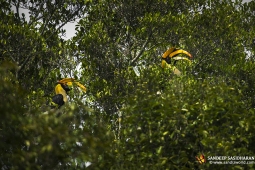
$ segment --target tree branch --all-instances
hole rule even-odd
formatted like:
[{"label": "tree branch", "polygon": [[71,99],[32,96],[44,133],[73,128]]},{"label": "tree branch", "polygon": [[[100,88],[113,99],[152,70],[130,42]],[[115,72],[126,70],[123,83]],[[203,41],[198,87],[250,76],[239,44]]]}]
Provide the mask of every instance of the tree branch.
[{"label": "tree branch", "polygon": [[142,55],[145,50],[146,47],[149,42],[150,39],[152,35],[152,32],[151,32],[148,37],[146,41],[144,43],[142,47],[142,48],[137,56],[131,61],[130,65],[133,65]]},{"label": "tree branch", "polygon": [[24,60],[22,64],[20,64],[19,69],[23,69],[25,65],[28,61],[30,57],[30,56],[29,54],[25,60]]}]

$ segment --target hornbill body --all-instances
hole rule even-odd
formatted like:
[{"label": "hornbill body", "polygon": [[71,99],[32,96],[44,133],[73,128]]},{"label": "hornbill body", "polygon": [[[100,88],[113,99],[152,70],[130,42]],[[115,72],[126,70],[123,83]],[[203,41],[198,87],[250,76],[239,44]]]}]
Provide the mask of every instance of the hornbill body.
[{"label": "hornbill body", "polygon": [[52,97],[52,101],[53,103],[51,104],[55,105],[59,105],[57,106],[60,107],[66,103],[68,99],[67,98],[67,92],[71,90],[67,84],[59,83],[58,83],[55,88],[55,93],[56,95]]}]

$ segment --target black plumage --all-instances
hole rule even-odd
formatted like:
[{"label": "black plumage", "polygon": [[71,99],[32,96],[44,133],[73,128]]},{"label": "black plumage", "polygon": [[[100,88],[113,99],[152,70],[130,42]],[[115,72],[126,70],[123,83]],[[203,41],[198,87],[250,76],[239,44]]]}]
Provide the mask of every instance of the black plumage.
[{"label": "black plumage", "polygon": [[[63,95],[62,94],[58,94],[52,97],[52,102],[54,102],[54,104],[57,104],[59,108],[65,104],[64,100],[63,99]],[[53,107],[55,107],[54,105]]]}]

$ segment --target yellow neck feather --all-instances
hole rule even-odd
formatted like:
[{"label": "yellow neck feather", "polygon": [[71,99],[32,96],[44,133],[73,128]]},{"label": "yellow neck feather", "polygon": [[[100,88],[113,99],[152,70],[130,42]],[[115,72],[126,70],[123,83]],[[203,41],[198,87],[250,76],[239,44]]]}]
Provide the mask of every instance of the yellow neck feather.
[{"label": "yellow neck feather", "polygon": [[67,96],[66,92],[59,83],[58,85],[56,85],[55,89],[55,93],[58,94],[62,94],[63,96],[63,101],[66,102],[67,102]]}]

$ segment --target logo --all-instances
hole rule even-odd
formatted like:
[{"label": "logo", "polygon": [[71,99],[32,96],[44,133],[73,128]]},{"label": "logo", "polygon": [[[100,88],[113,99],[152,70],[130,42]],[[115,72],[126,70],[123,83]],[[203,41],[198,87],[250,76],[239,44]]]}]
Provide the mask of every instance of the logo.
[{"label": "logo", "polygon": [[206,162],[206,160],[203,154],[201,154],[198,158],[196,155],[196,160],[201,164],[207,163]]}]

